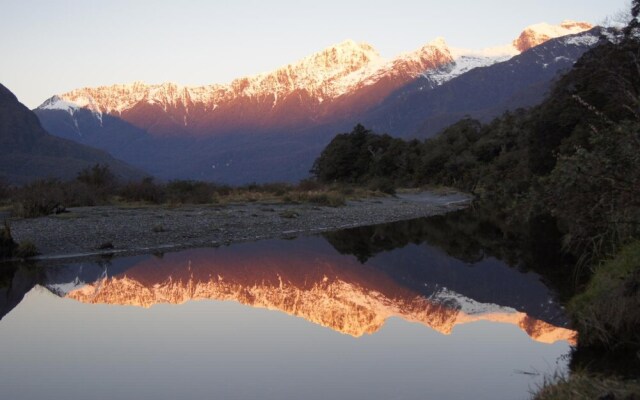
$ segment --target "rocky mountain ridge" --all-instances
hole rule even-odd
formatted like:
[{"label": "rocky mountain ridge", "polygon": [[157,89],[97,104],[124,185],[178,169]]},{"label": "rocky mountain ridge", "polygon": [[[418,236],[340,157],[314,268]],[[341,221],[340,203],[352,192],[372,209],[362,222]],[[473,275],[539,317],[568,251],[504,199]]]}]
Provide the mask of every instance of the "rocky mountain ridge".
[{"label": "rocky mountain ridge", "polygon": [[214,135],[239,129],[274,129],[320,123],[367,109],[395,90],[421,75],[432,76],[435,84],[441,84],[475,67],[490,65],[518,54],[522,51],[556,37],[589,29],[591,24],[566,21],[558,26],[542,24],[529,26],[512,44],[479,51],[450,48],[443,38],[438,38],[413,51],[385,60],[371,45],[347,40],[271,72],[237,79],[227,84],[215,84],[197,87],[187,87],[172,83],[152,85],[138,82],[93,88],[82,88],[51,97],[40,106],[38,110],[64,110],[73,116],[79,109],[90,110],[101,124],[104,113],[116,116],[150,133],[163,136],[184,135]]}]

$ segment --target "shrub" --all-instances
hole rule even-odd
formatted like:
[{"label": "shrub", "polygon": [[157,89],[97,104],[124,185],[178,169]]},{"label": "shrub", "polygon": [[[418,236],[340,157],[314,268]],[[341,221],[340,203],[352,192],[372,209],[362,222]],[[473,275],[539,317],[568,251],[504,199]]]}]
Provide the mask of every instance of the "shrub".
[{"label": "shrub", "polygon": [[291,191],[293,187],[289,184],[285,183],[274,182],[276,183],[271,183],[263,184],[260,188],[261,191],[272,194],[276,196],[282,196]]},{"label": "shrub", "polygon": [[153,227],[152,230],[155,233],[161,233],[166,231],[163,225],[162,224],[158,224]]},{"label": "shrub", "polygon": [[298,191],[302,191],[306,192],[311,191],[316,191],[320,190],[323,186],[321,183],[314,179],[304,179],[299,182],[296,188]]},{"label": "shrub", "polygon": [[337,191],[328,191],[326,192],[295,192],[285,195],[282,199],[284,202],[293,204],[310,203],[324,206],[337,207],[346,205],[346,199],[344,195]]},{"label": "shrub", "polygon": [[372,190],[379,191],[383,193],[393,195],[396,193],[395,186],[392,180],[384,178],[377,178],[372,180],[368,187]]},{"label": "shrub", "polygon": [[0,179],[0,203],[9,198],[10,188],[7,182],[5,182],[1,177]]},{"label": "shrub", "polygon": [[293,219],[298,217],[299,215],[296,211],[292,210],[285,210],[280,213],[280,217],[289,219]]},{"label": "shrub", "polygon": [[38,255],[39,253],[34,243],[27,241],[22,241],[17,247],[14,252],[14,256],[24,259],[32,257]]},{"label": "shrub", "polygon": [[78,181],[94,187],[100,188],[104,188],[115,185],[115,177],[110,170],[108,165],[95,164],[92,168],[86,168],[79,172],[77,179]]},{"label": "shrub", "polygon": [[622,347],[632,347],[640,342],[640,287],[640,241],[636,241],[624,247],[616,257],[604,263],[597,269],[585,291],[573,298],[570,304],[570,310],[575,321],[579,334],[579,346],[609,348]]},{"label": "shrub", "polygon": [[183,180],[177,180],[168,183],[166,187],[167,197],[169,201],[173,203],[192,204],[205,204],[213,202],[216,189],[214,185],[209,183],[197,181]]},{"label": "shrub", "polygon": [[0,232],[0,258],[11,258],[17,246],[17,245],[13,239],[11,234],[11,230],[9,224],[5,220],[3,229]]},{"label": "shrub", "polygon": [[315,204],[332,207],[337,207],[346,205],[346,201],[345,197],[341,194],[336,192],[325,192],[323,193],[312,193],[308,195],[307,200],[309,202]]},{"label": "shrub", "polygon": [[86,206],[93,206],[105,203],[108,197],[106,193],[100,192],[93,187],[90,186],[85,183],[78,181],[71,181],[61,185],[63,191],[64,201],[64,205],[69,207]]},{"label": "shrub", "polygon": [[165,194],[163,188],[155,183],[153,177],[148,177],[138,182],[131,182],[125,185],[121,188],[119,193],[122,198],[127,201],[142,201],[155,204],[161,204],[165,199]]},{"label": "shrub", "polygon": [[216,185],[212,184],[212,186],[215,192],[218,196],[228,196],[231,194],[232,190],[231,186],[225,185]]},{"label": "shrub", "polygon": [[48,215],[52,213],[64,204],[65,194],[62,186],[60,182],[56,180],[40,180],[27,185],[17,190],[15,197],[14,212],[17,216],[25,218],[31,218]]},{"label": "shrub", "polygon": [[533,399],[538,400],[553,400],[576,399],[637,399],[640,394],[640,383],[637,381],[625,381],[613,378],[609,378],[589,375],[584,373],[574,373],[569,377],[561,376],[546,380]]}]

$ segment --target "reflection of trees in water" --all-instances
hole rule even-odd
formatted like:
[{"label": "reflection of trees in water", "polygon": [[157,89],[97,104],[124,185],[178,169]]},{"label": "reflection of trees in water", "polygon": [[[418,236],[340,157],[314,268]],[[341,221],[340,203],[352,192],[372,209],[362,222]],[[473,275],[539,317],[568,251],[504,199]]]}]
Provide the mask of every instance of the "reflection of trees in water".
[{"label": "reflection of trees in water", "polygon": [[377,254],[406,246],[410,244],[426,244],[440,248],[450,256],[468,263],[475,263],[487,257],[494,257],[523,271],[533,271],[541,275],[549,285],[565,299],[570,296],[573,288],[572,273],[573,257],[562,252],[562,236],[553,217],[545,215],[530,219],[508,224],[499,210],[493,210],[485,206],[479,206],[460,211],[432,217],[373,226],[353,228],[336,232],[325,233],[324,237],[340,254],[352,254],[363,263]]}]

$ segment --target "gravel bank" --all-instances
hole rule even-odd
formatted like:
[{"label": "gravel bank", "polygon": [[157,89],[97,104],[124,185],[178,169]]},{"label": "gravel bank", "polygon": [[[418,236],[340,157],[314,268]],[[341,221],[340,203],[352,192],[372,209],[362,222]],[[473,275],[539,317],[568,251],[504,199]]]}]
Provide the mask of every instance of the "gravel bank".
[{"label": "gravel bank", "polygon": [[[11,221],[13,238],[18,242],[27,240],[34,243],[44,258],[59,258],[106,253],[132,254],[164,249],[178,249],[194,247],[206,247],[245,241],[294,236],[351,227],[369,225],[410,219],[439,214],[465,207],[470,198],[461,194],[440,195],[429,192],[393,197],[375,198],[349,202],[346,206],[337,208],[308,205],[250,203],[222,206],[183,206],[175,208],[159,206],[127,207],[110,206],[71,208],[68,213],[33,219],[20,219]],[[112,243],[113,249],[99,249],[104,243]]]}]

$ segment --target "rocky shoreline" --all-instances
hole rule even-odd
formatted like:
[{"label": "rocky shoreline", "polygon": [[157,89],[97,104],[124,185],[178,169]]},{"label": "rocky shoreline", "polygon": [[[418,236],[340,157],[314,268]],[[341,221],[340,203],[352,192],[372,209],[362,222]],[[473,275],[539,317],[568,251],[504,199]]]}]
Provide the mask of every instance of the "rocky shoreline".
[{"label": "rocky shoreline", "polygon": [[303,204],[244,203],[221,206],[210,205],[198,206],[187,205],[178,207],[158,206],[106,206],[71,208],[68,213],[33,219],[16,219],[10,221],[14,238],[17,242],[30,241],[35,245],[40,253],[39,259],[69,258],[103,254],[131,254],[225,245],[238,242],[275,238],[285,238],[300,235],[412,219],[445,213],[466,207],[470,200],[469,196],[459,193],[437,194],[430,191],[389,197],[373,198],[348,202],[346,206],[334,208]]}]

